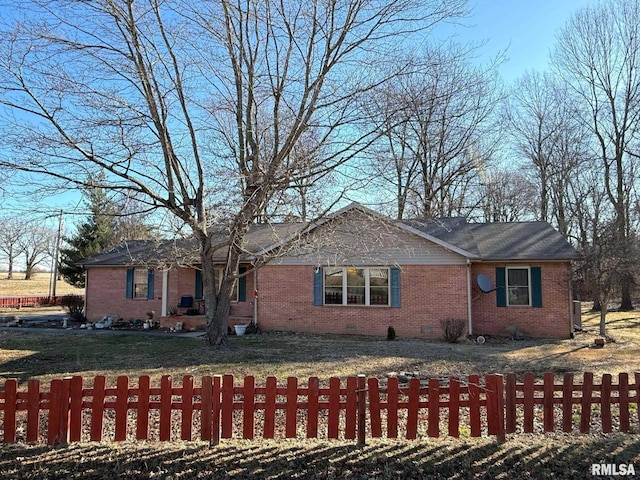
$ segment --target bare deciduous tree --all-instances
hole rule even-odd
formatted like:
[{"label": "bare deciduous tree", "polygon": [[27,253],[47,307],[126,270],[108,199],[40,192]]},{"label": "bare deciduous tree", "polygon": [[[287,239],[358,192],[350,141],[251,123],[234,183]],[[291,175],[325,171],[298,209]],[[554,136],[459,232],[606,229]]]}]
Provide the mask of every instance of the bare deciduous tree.
[{"label": "bare deciduous tree", "polygon": [[47,259],[52,257],[54,252],[56,237],[56,231],[50,228],[41,226],[39,223],[34,222],[27,225],[19,240],[20,249],[24,255],[25,263],[25,280],[31,279],[36,267]]},{"label": "bare deciduous tree", "polygon": [[[359,110],[361,94],[391,79],[377,74],[376,64],[395,57],[403,39],[422,34],[437,21],[464,13],[465,1],[355,0],[310,3],[251,0],[245,2],[157,0],[25,1],[8,15],[21,15],[21,19],[8,18],[9,28],[0,33],[0,103],[4,106],[3,140],[12,146],[12,156],[2,160],[6,166],[28,172],[42,173],[80,187],[89,175],[101,169],[107,173],[102,187],[131,193],[151,206],[165,208],[190,227],[199,245],[209,343],[217,345],[225,344],[230,303],[246,232],[275,192],[289,189],[302,179],[318,178],[350,159],[373,141],[376,131],[353,128],[370,123]],[[291,156],[304,134],[312,127],[324,153],[301,169],[291,169]],[[228,256],[219,288],[214,280],[213,251],[228,246]],[[207,206],[231,205],[225,228],[214,228]]]},{"label": "bare deciduous tree", "polygon": [[[583,9],[574,14],[560,32],[552,58],[557,72],[573,91],[577,100],[584,109],[582,119],[592,132],[601,166],[607,197],[615,212],[615,224],[618,230],[616,238],[622,241],[632,238],[629,215],[636,175],[634,166],[637,161],[638,152],[634,152],[631,147],[637,145],[638,127],[640,119],[640,1],[615,0]],[[619,266],[625,270],[625,274],[620,276],[622,284],[622,309],[632,309],[630,289],[633,279],[632,264],[622,262]]]},{"label": "bare deciduous tree", "polygon": [[18,218],[12,217],[6,217],[1,219],[2,228],[0,228],[0,250],[6,258],[8,267],[7,275],[6,279],[12,279],[15,261],[19,255],[23,254],[22,245],[20,241],[24,234],[27,227],[24,221],[20,221]]},{"label": "bare deciduous tree", "polygon": [[518,171],[495,169],[482,174],[483,181],[477,190],[478,197],[477,209],[482,212],[481,220],[485,222],[510,222],[530,220],[534,214],[536,189],[526,175]]},{"label": "bare deciduous tree", "polygon": [[382,139],[377,143],[373,163],[374,174],[383,188],[393,188],[397,201],[397,219],[406,215],[426,217],[448,216],[461,213],[469,182],[486,157],[479,150],[491,113],[498,100],[495,64],[484,67],[474,66],[470,60],[475,50],[473,46],[448,44],[426,49],[422,58],[408,60],[402,63],[408,71],[396,82],[376,91],[372,101],[372,110],[381,117]]},{"label": "bare deciduous tree", "polygon": [[537,184],[538,196],[537,220],[555,222],[562,234],[567,235],[570,221],[566,205],[566,197],[567,183],[576,176],[582,162],[588,160],[587,133],[582,122],[578,121],[579,116],[574,103],[563,86],[549,73],[528,72],[516,82],[505,102],[504,119],[515,147],[515,153],[526,160],[527,169]]}]

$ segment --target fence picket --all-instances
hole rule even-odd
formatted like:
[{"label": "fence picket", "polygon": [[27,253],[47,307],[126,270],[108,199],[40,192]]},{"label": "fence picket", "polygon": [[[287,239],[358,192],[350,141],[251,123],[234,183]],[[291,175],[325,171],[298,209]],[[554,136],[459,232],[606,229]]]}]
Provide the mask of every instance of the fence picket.
[{"label": "fence picket", "polygon": [[546,372],[543,378],[543,416],[544,432],[553,432],[555,427],[554,414],[554,373]]},{"label": "fence picket", "polygon": [[183,380],[181,402],[181,440],[191,440],[192,436],[192,423],[194,406],[193,405],[194,396],[193,389],[194,391],[193,382],[193,376],[189,375],[184,375]]},{"label": "fence picket", "polygon": [[639,424],[640,422],[640,372],[636,372],[634,373],[635,383],[635,387],[636,393],[635,397],[636,411],[638,419]]},{"label": "fence picket", "polygon": [[136,422],[136,439],[140,440],[144,440],[148,439],[149,433],[149,417],[150,395],[150,378],[147,374],[139,377],[138,382],[138,394]]},{"label": "fence picket", "polygon": [[295,377],[288,377],[287,382],[286,396],[287,398],[286,417],[285,434],[287,438],[295,438],[297,434],[298,388],[298,379]]},{"label": "fence picket", "polygon": [[318,377],[310,377],[308,381],[307,408],[307,438],[317,438],[318,434],[319,397],[319,388],[320,383]]},{"label": "fence picket", "polygon": [[118,376],[116,383],[115,421],[115,428],[114,441],[125,441],[127,433],[128,405],[129,389],[128,391],[129,379],[127,376]]},{"label": "fence picket", "polygon": [[611,398],[612,376],[609,374],[604,374],[602,377],[600,396],[601,410],[601,421],[603,433],[612,433],[611,403]]},{"label": "fence picket", "polygon": [[263,430],[263,437],[266,439],[273,439],[275,431],[276,404],[277,392],[277,378],[271,376],[266,379],[265,398],[264,423]]},{"label": "fence picket", "polygon": [[348,377],[346,387],[345,423],[345,439],[352,440],[356,438],[357,408],[357,377]]},{"label": "fence picket", "polygon": [[619,427],[621,432],[628,432],[630,423],[629,408],[629,392],[628,373],[620,373],[618,376],[619,407],[620,417],[619,421],[620,425]]},{"label": "fence picket", "polygon": [[254,425],[255,393],[255,378],[252,376],[248,376],[244,378],[243,395],[243,439],[254,439]]},{"label": "fence picket", "polygon": [[480,380],[478,375],[470,375],[468,378],[468,400],[469,406],[470,428],[472,437],[480,437],[481,435],[480,401]]},{"label": "fence picket", "polygon": [[535,390],[533,373],[528,372],[523,375],[523,413],[524,423],[523,428],[525,433],[533,433],[534,429],[534,394]]},{"label": "fence picket", "polygon": [[70,382],[70,393],[69,416],[69,441],[73,442],[81,440],[82,430],[83,377],[79,376],[73,376]]},{"label": "fence picket", "polygon": [[[61,412],[63,381],[60,379],[55,379],[50,382],[49,405],[49,411],[47,441],[48,445],[54,445],[61,442],[60,435]],[[13,424],[15,427],[15,420]]]},{"label": "fence picket", "polygon": [[420,396],[420,380],[417,378],[410,378],[408,385],[408,400],[407,413],[406,436],[407,439],[417,439],[417,429],[419,408]]},{"label": "fence picket", "polygon": [[573,373],[566,372],[563,377],[562,390],[563,394],[562,403],[563,427],[563,432],[570,433],[573,428]]},{"label": "fence picket", "polygon": [[221,425],[220,421],[221,409],[221,401],[222,379],[218,374],[213,379],[213,397],[212,401],[213,405],[212,418],[212,432],[210,445],[218,445],[220,440],[221,432]]},{"label": "fence picket", "polygon": [[212,427],[213,391],[213,383],[211,375],[202,377],[200,398],[201,434],[200,439],[204,441],[207,440],[211,441],[212,437]]},{"label": "fence picket", "polygon": [[104,404],[106,380],[105,376],[95,376],[92,391],[91,414],[90,437],[90,441],[102,441],[103,424]]},{"label": "fence picket", "polygon": [[40,416],[40,400],[41,396],[40,387],[40,381],[36,379],[31,379],[28,381],[27,400],[27,427],[26,438],[27,442],[37,442],[39,436]]},{"label": "fence picket", "polygon": [[222,396],[221,403],[221,438],[232,438],[233,434],[233,415],[234,393],[234,377],[231,375],[224,375],[222,378],[222,387],[221,392]]},{"label": "fence picket", "polygon": [[366,429],[366,376],[362,374],[357,376],[357,412],[358,418],[357,422],[358,426],[358,445],[365,445]]},{"label": "fence picket", "polygon": [[164,375],[161,377],[160,388],[160,398],[159,421],[159,437],[160,441],[169,441],[171,437],[171,421],[172,413],[171,409],[172,403],[172,377],[169,375]]},{"label": "fence picket", "polygon": [[439,425],[440,419],[440,409],[439,405],[440,399],[440,385],[438,379],[433,378],[428,380],[428,436],[434,438],[439,437],[440,431]]},{"label": "fence picket", "polygon": [[372,377],[367,379],[369,402],[369,412],[371,432],[372,437],[377,438],[382,438],[382,424],[381,415],[380,396],[379,383],[378,378]]},{"label": "fence picket", "polygon": [[517,404],[517,391],[516,387],[517,383],[517,378],[515,373],[508,373],[506,377],[505,396],[505,409],[506,433],[516,433]]},{"label": "fence picket", "polygon": [[4,443],[12,443],[16,441],[16,421],[17,399],[17,388],[18,384],[16,379],[9,379],[5,381],[4,400],[4,435],[3,439]]},{"label": "fence picket", "polygon": [[341,384],[340,379],[335,377],[331,377],[329,383],[328,427],[328,438],[333,439],[337,439],[339,435],[340,406]]},{"label": "fence picket", "polygon": [[593,372],[585,372],[583,376],[581,407],[580,430],[581,433],[589,433],[590,429],[591,408],[593,384]]},{"label": "fence picket", "polygon": [[449,405],[448,428],[448,435],[456,438],[459,437],[460,409],[460,380],[456,377],[451,377],[449,380]]}]

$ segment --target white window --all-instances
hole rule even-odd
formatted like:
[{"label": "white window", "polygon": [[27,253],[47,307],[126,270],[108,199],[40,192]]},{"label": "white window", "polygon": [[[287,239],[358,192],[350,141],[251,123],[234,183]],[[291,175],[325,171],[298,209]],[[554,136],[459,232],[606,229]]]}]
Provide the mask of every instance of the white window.
[{"label": "white window", "polygon": [[133,276],[133,298],[147,298],[148,294],[149,271],[145,268],[135,268]]},{"label": "white window", "polygon": [[510,267],[506,268],[507,297],[508,306],[531,306],[531,294],[530,287],[531,283],[530,274],[530,269],[527,267]]},{"label": "white window", "polygon": [[344,305],[389,306],[389,269],[368,267],[356,268],[330,267],[324,269],[324,305]]}]

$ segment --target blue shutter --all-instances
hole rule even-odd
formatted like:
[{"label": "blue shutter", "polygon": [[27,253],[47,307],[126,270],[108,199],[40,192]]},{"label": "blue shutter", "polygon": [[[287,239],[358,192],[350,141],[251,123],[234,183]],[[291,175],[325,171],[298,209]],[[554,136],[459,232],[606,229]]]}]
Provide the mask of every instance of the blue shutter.
[{"label": "blue shutter", "polygon": [[506,307],[507,292],[506,285],[506,271],[504,267],[496,267],[496,303],[497,307]]},{"label": "blue shutter", "polygon": [[134,270],[133,268],[129,268],[126,272],[126,298],[129,299],[133,298],[133,286]]},{"label": "blue shutter", "polygon": [[203,282],[202,271],[196,268],[195,273],[195,287],[194,298],[197,299],[203,299]]},{"label": "blue shutter", "polygon": [[155,272],[153,269],[149,269],[148,271],[147,286],[147,299],[153,299],[154,297],[154,276]]},{"label": "blue shutter", "polygon": [[390,269],[390,293],[391,299],[390,306],[393,308],[400,308],[401,306],[400,278],[400,268],[394,267]]},{"label": "blue shutter", "polygon": [[542,290],[541,267],[531,267],[531,283],[532,307],[538,308],[542,308]]},{"label": "blue shutter", "polygon": [[[246,276],[241,276],[238,280],[238,301],[241,302],[245,302],[246,300]],[[244,274],[246,271],[246,267],[240,267],[238,271],[240,275]]]},{"label": "blue shutter", "polygon": [[324,304],[323,299],[323,268],[317,268],[314,273],[313,282],[314,282],[313,287],[313,296],[314,294],[313,303],[314,306],[321,306]]}]

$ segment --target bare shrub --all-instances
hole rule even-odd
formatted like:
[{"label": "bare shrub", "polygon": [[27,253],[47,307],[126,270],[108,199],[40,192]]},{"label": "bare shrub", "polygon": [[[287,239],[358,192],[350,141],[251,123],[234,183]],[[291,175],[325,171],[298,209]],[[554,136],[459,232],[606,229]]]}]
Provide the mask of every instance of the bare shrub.
[{"label": "bare shrub", "polygon": [[67,312],[72,320],[80,322],[85,320],[84,313],[84,297],[80,295],[66,295],[61,297],[60,304]]},{"label": "bare shrub", "polygon": [[445,318],[440,320],[441,327],[443,331],[444,340],[449,343],[456,343],[459,337],[463,334],[465,326],[466,321],[462,319],[450,318]]}]

